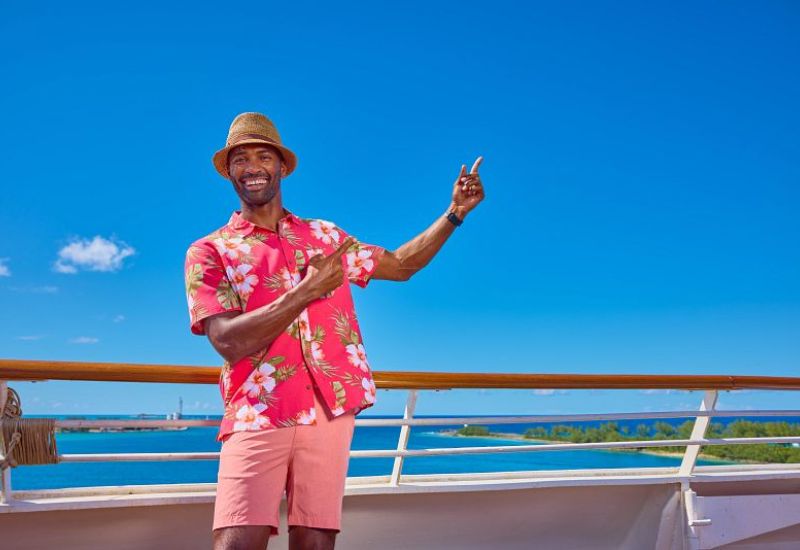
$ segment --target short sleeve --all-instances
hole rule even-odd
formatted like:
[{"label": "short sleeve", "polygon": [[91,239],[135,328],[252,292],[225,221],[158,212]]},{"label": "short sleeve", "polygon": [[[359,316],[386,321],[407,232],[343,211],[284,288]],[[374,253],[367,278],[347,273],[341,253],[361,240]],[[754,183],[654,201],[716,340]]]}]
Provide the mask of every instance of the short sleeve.
[{"label": "short sleeve", "polygon": [[235,311],[242,312],[238,296],[225,273],[225,269],[221,257],[212,244],[199,242],[192,245],[187,252],[185,264],[185,285],[192,333],[200,335],[205,334],[203,320],[216,314]]},{"label": "short sleeve", "polygon": [[[385,248],[375,245],[363,243],[356,239],[356,244],[345,255],[345,267],[348,279],[353,283],[363,288],[366,287],[375,271],[385,251]],[[337,227],[337,229],[340,233],[340,242],[349,236],[346,232]]]}]

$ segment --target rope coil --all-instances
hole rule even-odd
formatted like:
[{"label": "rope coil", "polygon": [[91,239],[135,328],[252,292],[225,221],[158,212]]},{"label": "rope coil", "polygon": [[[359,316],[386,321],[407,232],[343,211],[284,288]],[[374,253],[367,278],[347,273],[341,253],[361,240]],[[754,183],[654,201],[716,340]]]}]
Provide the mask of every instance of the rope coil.
[{"label": "rope coil", "polygon": [[0,469],[25,465],[56,464],[59,460],[55,435],[55,419],[25,418],[2,418],[0,422]]},{"label": "rope coil", "polygon": [[0,471],[22,465],[56,464],[59,460],[55,435],[55,419],[21,418],[22,411],[20,398],[16,391],[10,388],[6,388],[7,394],[6,402],[0,414]]}]

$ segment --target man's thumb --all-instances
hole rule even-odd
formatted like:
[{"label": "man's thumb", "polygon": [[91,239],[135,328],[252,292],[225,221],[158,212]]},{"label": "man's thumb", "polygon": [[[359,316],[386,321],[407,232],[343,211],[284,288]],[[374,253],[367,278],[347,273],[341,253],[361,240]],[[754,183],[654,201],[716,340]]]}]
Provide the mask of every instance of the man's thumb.
[{"label": "man's thumb", "polygon": [[324,255],[320,253],[315,253],[315,254],[308,258],[308,265],[315,265],[321,260],[324,258]]}]

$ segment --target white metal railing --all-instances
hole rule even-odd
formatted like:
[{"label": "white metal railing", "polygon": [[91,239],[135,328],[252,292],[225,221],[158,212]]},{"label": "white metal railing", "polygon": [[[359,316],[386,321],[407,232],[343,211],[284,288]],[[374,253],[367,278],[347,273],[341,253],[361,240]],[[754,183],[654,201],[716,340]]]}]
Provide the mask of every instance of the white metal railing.
[{"label": "white metal railing", "polygon": [[[401,482],[404,457],[414,457],[473,454],[619,449],[687,446],[681,464],[675,471],[675,479],[684,482],[691,478],[700,449],[710,445],[740,445],[770,443],[800,443],[800,437],[706,438],[706,432],[713,417],[762,416],[779,417],[800,416],[800,410],[737,410],[719,411],[715,409],[718,390],[705,391],[699,410],[666,411],[652,412],[555,415],[432,418],[415,418],[414,413],[419,390],[410,390],[403,417],[399,419],[356,419],[356,427],[401,427],[396,449],[376,450],[352,450],[350,456],[354,458],[395,458],[388,485],[397,487]],[[485,446],[469,446],[446,448],[408,449],[411,426],[419,426],[511,424],[671,418],[695,418],[691,436],[687,439],[655,439],[576,443],[516,444]],[[157,420],[151,419],[131,420],[115,419],[81,420],[56,420],[56,428],[68,429],[143,428],[171,428],[217,426],[218,420]],[[199,460],[218,460],[219,452],[170,452],[166,453],[116,453],[60,454],[60,462],[153,461]],[[11,468],[3,470],[0,503],[13,504],[11,485]],[[0,404],[5,398],[5,383],[0,382]]]}]

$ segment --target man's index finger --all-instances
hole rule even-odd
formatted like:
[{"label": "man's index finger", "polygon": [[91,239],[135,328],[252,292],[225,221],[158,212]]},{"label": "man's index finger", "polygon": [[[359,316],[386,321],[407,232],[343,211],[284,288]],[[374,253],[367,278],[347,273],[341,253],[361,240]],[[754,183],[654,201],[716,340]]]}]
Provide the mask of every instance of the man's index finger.
[{"label": "man's index finger", "polygon": [[334,252],[332,255],[341,256],[346,252],[348,248],[354,244],[355,240],[352,236],[348,236],[340,245]]},{"label": "man's index finger", "polygon": [[483,156],[479,156],[476,160],[471,169],[470,173],[472,174],[476,174],[480,165],[483,160]]}]

